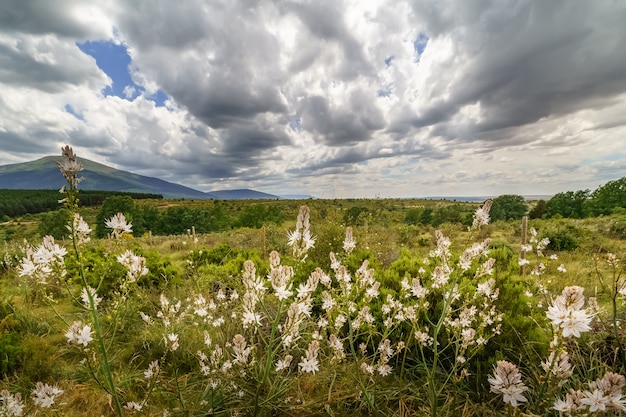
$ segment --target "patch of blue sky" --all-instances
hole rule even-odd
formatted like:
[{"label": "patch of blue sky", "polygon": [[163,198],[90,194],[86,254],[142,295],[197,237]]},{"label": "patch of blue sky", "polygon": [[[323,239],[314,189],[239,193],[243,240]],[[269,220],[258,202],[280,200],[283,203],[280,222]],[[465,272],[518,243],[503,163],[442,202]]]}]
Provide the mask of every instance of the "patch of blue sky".
[{"label": "patch of blue sky", "polygon": [[377,96],[380,97],[389,97],[392,95],[393,91],[393,85],[394,84],[390,83],[377,91]]},{"label": "patch of blue sky", "polygon": [[296,117],[292,119],[289,124],[290,128],[292,131],[301,132],[302,128],[302,118],[300,117]]},{"label": "patch of blue sky", "polygon": [[84,117],[79,113],[77,113],[73,107],[69,104],[66,104],[64,107],[65,111],[70,114],[74,116],[76,118],[82,121],[84,121]]},{"label": "patch of blue sky", "polygon": [[[105,87],[102,93],[106,96],[115,96],[129,100],[133,100],[146,91],[144,88],[134,82],[129,70],[131,62],[131,58],[125,45],[121,44],[117,44],[111,41],[87,41],[83,43],[77,43],[78,48],[84,53],[93,57],[96,61],[97,66],[108,75],[112,81],[112,85]],[[168,96],[161,89],[146,98],[153,100],[157,106],[163,106]]]},{"label": "patch of blue sky", "polygon": [[384,62],[387,68],[391,66],[392,62],[393,61],[395,57],[392,55],[391,55],[385,59]]},{"label": "patch of blue sky", "polygon": [[419,62],[420,58],[424,51],[428,43],[429,39],[429,37],[425,34],[420,32],[417,37],[413,43],[413,45],[415,52],[416,58],[416,62]]}]

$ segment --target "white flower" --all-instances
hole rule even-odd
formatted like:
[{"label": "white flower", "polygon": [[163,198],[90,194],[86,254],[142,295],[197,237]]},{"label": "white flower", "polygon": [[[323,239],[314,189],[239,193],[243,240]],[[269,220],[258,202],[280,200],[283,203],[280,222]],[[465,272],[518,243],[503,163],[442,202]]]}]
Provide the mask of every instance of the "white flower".
[{"label": "white flower", "polygon": [[72,344],[73,343],[80,345],[87,346],[93,339],[91,336],[91,327],[88,325],[84,325],[79,321],[75,321],[70,327],[68,331],[65,335],[68,340],[68,343]]},{"label": "white flower", "polygon": [[510,403],[513,407],[517,407],[519,402],[526,402],[527,400],[523,394],[528,388],[524,386],[515,385],[511,385],[501,389],[503,396],[503,401],[506,403]]},{"label": "white flower", "polygon": [[527,400],[522,394],[529,389],[521,382],[521,374],[516,366],[510,362],[501,360],[497,362],[493,376],[487,379],[491,386],[491,392],[503,395],[503,401],[506,403],[510,403],[513,407],[517,407],[519,402],[526,402]]},{"label": "white flower", "polygon": [[610,397],[606,396],[601,390],[596,389],[592,392],[585,391],[584,393],[585,397],[580,400],[581,404],[587,405],[590,412],[605,411],[607,405],[610,401]]},{"label": "white flower", "polygon": [[474,214],[473,219],[472,229],[476,229],[480,227],[489,223],[490,219],[489,212],[493,202],[491,199],[487,199],[481,208],[476,210]]},{"label": "white flower", "polygon": [[143,407],[143,405],[139,403],[135,402],[127,402],[124,406],[125,409],[132,411],[141,411]]},{"label": "white flower", "polygon": [[66,226],[73,234],[70,235],[70,239],[76,238],[76,243],[79,244],[86,243],[90,241],[89,235],[92,230],[90,229],[88,224],[84,220],[78,213],[74,213],[73,224],[72,226]]},{"label": "white flower", "polygon": [[314,373],[318,371],[319,371],[319,362],[317,358],[302,358],[301,362],[298,365],[301,371],[307,373]]},{"label": "white flower", "polygon": [[146,379],[150,379],[155,376],[158,375],[159,371],[159,363],[156,359],[149,364],[148,368],[144,373],[145,380]]},{"label": "white flower", "polygon": [[126,267],[127,271],[127,277],[129,282],[136,282],[138,278],[142,276],[147,275],[149,271],[146,265],[146,258],[136,255],[130,250],[126,250],[123,254],[117,257],[117,261],[121,264]]},{"label": "white flower", "polygon": [[83,303],[86,308],[91,308],[88,291],[91,295],[93,301],[93,305],[96,310],[98,306],[102,300],[97,294],[95,289],[91,287],[83,287],[81,294],[81,299]]},{"label": "white flower", "polygon": [[347,227],[346,230],[346,235],[343,244],[343,248],[347,255],[348,255],[355,249],[356,245],[356,241],[353,237],[353,231],[351,227]]},{"label": "white flower", "polygon": [[293,358],[293,356],[291,355],[286,355],[283,359],[279,359],[276,363],[276,369],[275,367],[276,372],[289,368],[290,365]]},{"label": "white flower", "polygon": [[35,405],[44,408],[49,408],[55,403],[56,397],[64,392],[63,390],[59,389],[56,385],[52,386],[41,382],[37,382],[35,388],[32,392],[34,397],[33,398]]},{"label": "white flower", "polygon": [[378,373],[383,377],[388,375],[391,374],[392,370],[392,367],[387,364],[386,364],[379,366],[377,369]]},{"label": "white flower", "polygon": [[580,333],[592,330],[590,326],[592,317],[587,311],[582,309],[584,305],[583,287],[569,286],[564,289],[561,295],[554,299],[545,315],[552,321],[554,327],[561,328],[563,337],[580,337]]},{"label": "white flower", "polygon": [[132,232],[132,223],[127,223],[125,216],[121,213],[118,213],[109,219],[105,219],[105,227],[112,229],[112,234],[114,238],[118,238],[122,236],[126,233],[131,234]]},{"label": "white flower", "polygon": [[0,415],[10,417],[21,417],[23,414],[23,410],[25,406],[22,400],[20,393],[13,394],[6,390],[0,390]]}]

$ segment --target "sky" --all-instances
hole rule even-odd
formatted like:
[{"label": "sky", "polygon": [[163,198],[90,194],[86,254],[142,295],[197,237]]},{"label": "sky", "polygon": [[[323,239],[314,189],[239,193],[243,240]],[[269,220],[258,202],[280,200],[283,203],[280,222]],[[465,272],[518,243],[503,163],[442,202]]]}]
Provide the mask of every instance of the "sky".
[{"label": "sky", "polygon": [[0,165],[31,161],[47,155],[60,155],[61,146],[70,145],[78,155],[113,167],[207,191],[247,188],[278,195],[310,195],[320,198],[380,198],[446,196],[548,195],[597,187],[626,175],[626,2],[620,0],[368,0],[100,0],[3,0],[0,4]]}]

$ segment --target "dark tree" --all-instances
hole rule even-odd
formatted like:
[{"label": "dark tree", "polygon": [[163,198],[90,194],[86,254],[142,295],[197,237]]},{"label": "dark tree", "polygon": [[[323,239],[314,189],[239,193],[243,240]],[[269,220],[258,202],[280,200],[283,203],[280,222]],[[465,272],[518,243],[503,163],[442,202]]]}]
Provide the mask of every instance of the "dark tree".
[{"label": "dark tree", "polygon": [[566,218],[581,218],[585,217],[588,210],[589,190],[580,190],[575,192],[571,191],[557,194],[547,201],[546,205],[547,211],[547,217],[560,216]]},{"label": "dark tree", "polygon": [[626,208],[626,177],[617,180],[611,181],[596,189],[591,195],[591,210],[594,215],[609,214],[616,208]]},{"label": "dark tree", "polygon": [[527,204],[523,197],[519,195],[502,195],[493,199],[493,203],[490,212],[491,221],[506,220],[517,220],[522,218],[527,213]]},{"label": "dark tree", "polygon": [[540,219],[547,215],[547,202],[544,200],[539,200],[535,205],[529,212],[528,214],[531,219]]}]

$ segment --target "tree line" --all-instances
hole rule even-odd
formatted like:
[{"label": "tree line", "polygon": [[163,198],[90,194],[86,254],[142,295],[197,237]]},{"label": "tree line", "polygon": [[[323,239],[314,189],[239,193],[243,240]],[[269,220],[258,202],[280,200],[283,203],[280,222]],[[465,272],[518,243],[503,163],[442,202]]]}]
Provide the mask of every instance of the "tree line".
[{"label": "tree line", "polygon": [[[593,191],[587,190],[570,191],[558,193],[548,200],[539,200],[532,206],[520,195],[502,195],[494,198],[490,214],[491,221],[499,221],[518,220],[527,214],[531,219],[550,218],[579,218],[592,217],[622,212],[626,214],[626,177],[614,181],[611,181]],[[405,223],[410,225],[417,224],[437,226],[445,222],[453,222],[465,224],[471,224],[473,212],[464,205],[456,204],[439,208],[416,208],[408,210],[405,217]]]},{"label": "tree line", "polygon": [[[34,214],[57,210],[60,206],[59,201],[62,197],[58,190],[26,190],[0,189],[0,219],[6,221],[10,218],[18,217],[27,214]],[[104,200],[108,197],[116,195],[123,195],[135,199],[163,199],[162,195],[156,194],[129,192],[107,191],[81,190],[80,195],[80,202],[81,206],[97,206],[103,204]]]},{"label": "tree line", "polygon": [[[285,218],[280,208],[274,205],[258,204],[247,205],[236,212],[227,208],[222,201],[207,201],[201,206],[193,206],[177,205],[164,208],[160,208],[149,202],[144,203],[135,201],[130,195],[118,195],[105,198],[96,216],[95,237],[102,238],[107,236],[109,232],[105,225],[105,221],[118,213],[123,213],[127,220],[132,223],[133,235],[140,236],[148,232],[157,235],[178,235],[187,233],[193,228],[196,233],[218,232],[241,227],[260,228],[264,225],[281,224]],[[38,229],[40,235],[51,235],[58,239],[68,234],[65,225],[69,219],[69,211],[61,209],[42,214]]]}]

